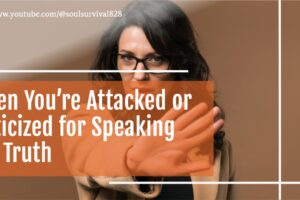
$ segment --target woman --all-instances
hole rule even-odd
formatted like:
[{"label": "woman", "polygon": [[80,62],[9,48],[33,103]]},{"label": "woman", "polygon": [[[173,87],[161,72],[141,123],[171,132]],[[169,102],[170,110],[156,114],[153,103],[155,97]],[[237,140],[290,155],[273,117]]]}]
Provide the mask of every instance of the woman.
[{"label": "woman", "polygon": [[[205,81],[209,79],[209,69],[207,64],[199,52],[191,25],[187,17],[181,9],[173,3],[168,1],[153,1],[139,0],[131,3],[123,10],[123,15],[120,19],[116,19],[102,37],[99,51],[96,63],[94,69],[101,70],[107,70],[116,69],[121,70],[125,69],[146,70],[157,69],[166,70],[171,69],[178,70],[182,69],[189,70],[189,73],[175,74],[154,74],[141,72],[116,74],[112,73],[105,73],[93,74],[93,79],[98,80],[113,81],[117,80],[138,82],[141,81],[156,81],[173,80],[178,81],[187,80],[198,80]],[[158,181],[162,179],[155,177],[76,177],[78,191],[80,199],[185,199],[225,199],[230,198],[230,194],[229,187],[225,185],[184,185],[180,186],[158,185],[110,185],[108,181],[128,181],[143,180]],[[224,134],[221,130],[224,122],[222,118],[224,118],[219,108],[215,106],[214,113],[219,116],[214,125],[215,129],[215,134],[214,138],[215,146],[214,175],[210,177],[175,177],[181,172],[174,173],[174,177],[166,177],[165,181],[171,180],[180,181],[228,181],[232,180],[231,153],[230,144],[223,138]],[[129,169],[136,169],[129,160],[125,160]],[[188,172],[194,171],[190,167]],[[136,150],[134,145],[131,151]],[[148,173],[151,174],[151,168]]]}]

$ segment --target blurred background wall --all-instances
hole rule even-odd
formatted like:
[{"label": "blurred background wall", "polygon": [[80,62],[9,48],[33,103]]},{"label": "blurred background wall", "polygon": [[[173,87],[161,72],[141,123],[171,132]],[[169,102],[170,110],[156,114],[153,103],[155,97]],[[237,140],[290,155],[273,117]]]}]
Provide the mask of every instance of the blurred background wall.
[{"label": "blurred background wall", "polygon": [[[199,49],[206,59],[211,69],[217,92],[216,97],[226,114],[225,136],[232,142],[236,169],[236,181],[277,181],[278,177],[278,92],[278,65],[277,61],[278,41],[277,1],[175,1],[189,15],[198,37]],[[93,18],[83,19],[71,18],[61,19],[41,18],[37,19],[20,18],[13,20],[6,20],[0,19],[1,34],[0,41],[0,69],[89,69],[93,63],[102,32],[109,24],[112,18]],[[72,178],[52,177],[20,177],[8,178],[0,177],[0,199],[77,199],[76,190]],[[19,1],[17,2],[0,2],[1,11],[5,8],[10,11],[35,10],[45,11],[58,10],[83,10],[87,11],[113,9],[120,9],[129,2],[125,1],[40,1]],[[277,199],[277,185],[242,185],[234,187],[237,199]],[[88,77],[83,74],[47,74],[49,75],[0,74],[1,80],[84,80]]]},{"label": "blurred background wall", "polygon": [[[299,132],[299,117],[300,109],[298,105],[300,101],[299,87],[300,83],[299,75],[300,75],[299,67],[300,59],[299,55],[300,49],[300,42],[299,38],[300,32],[299,20],[300,16],[300,1],[284,1],[282,11],[282,61],[283,71],[282,69],[283,83],[282,87],[283,93],[282,99],[283,103],[282,121],[283,131],[282,146],[283,150],[282,155],[283,163],[282,167],[283,171],[283,180],[288,181],[300,181],[300,162],[298,158],[299,152],[300,137]],[[285,185],[283,188],[283,197],[286,199],[299,199],[300,195],[300,185]]]}]

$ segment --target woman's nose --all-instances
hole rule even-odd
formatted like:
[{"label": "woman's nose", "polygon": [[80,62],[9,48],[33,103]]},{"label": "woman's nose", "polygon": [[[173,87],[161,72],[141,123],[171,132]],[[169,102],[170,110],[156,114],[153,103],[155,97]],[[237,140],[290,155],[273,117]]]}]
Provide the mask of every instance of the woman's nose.
[{"label": "woman's nose", "polygon": [[[149,74],[144,72],[134,72],[133,79],[137,81],[139,81],[148,80],[149,78]],[[136,68],[136,70],[146,70],[146,69],[143,63],[141,62],[139,63],[138,64]]]}]

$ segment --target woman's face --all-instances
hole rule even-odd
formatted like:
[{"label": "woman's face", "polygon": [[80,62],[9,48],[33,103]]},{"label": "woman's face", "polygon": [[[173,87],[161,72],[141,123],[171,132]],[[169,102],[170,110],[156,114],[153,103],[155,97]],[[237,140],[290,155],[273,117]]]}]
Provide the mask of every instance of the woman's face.
[{"label": "woman's face", "polygon": [[[117,65],[119,70],[130,70],[134,69],[139,70],[144,70],[148,69],[153,70],[165,70],[169,69],[170,62],[164,57],[155,52],[148,40],[144,32],[141,28],[134,26],[129,27],[125,28],[120,37],[118,47],[119,51],[118,52]],[[166,73],[162,74],[155,74],[140,72],[134,73],[121,73],[121,77],[123,81],[154,81],[171,80],[171,75]],[[144,62],[137,63],[136,59],[144,59]],[[143,66],[145,62],[147,66]]]},{"label": "woman's face", "polygon": [[[120,37],[118,49],[119,49],[118,54],[117,62],[118,70],[147,70],[168,70],[170,64],[169,60],[155,52],[148,40],[144,32],[141,28],[134,26],[129,27],[125,28]],[[136,72],[134,73],[121,73],[121,77],[123,82],[123,87],[126,93],[134,93],[135,89],[139,89],[139,94],[148,93],[157,94],[161,92],[162,88],[165,88],[165,80],[172,80],[172,76],[168,73],[152,73]],[[137,62],[137,59],[144,61],[142,62]]]}]

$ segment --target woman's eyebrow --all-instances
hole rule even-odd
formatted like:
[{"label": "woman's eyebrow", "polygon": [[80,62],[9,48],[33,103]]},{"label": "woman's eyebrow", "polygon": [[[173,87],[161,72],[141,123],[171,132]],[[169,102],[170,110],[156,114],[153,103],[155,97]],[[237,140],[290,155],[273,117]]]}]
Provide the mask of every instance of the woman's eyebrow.
[{"label": "woman's eyebrow", "polygon": [[[127,53],[127,54],[135,56],[135,53],[131,51],[122,49],[121,48],[120,53]],[[154,52],[150,52],[148,53],[143,57],[146,57],[156,55],[160,55],[158,53]]]},{"label": "woman's eyebrow", "polygon": [[159,54],[155,52],[151,52],[147,54],[146,53],[145,57],[154,56],[159,56]]},{"label": "woman's eyebrow", "polygon": [[136,55],[132,52],[127,50],[120,50],[120,53],[126,53],[130,55]]}]

